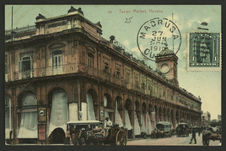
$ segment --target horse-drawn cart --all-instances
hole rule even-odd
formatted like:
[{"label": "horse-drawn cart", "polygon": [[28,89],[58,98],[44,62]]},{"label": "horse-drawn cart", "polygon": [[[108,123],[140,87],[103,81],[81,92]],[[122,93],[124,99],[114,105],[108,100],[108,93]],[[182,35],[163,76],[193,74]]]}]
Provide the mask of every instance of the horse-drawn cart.
[{"label": "horse-drawn cart", "polygon": [[202,137],[202,141],[204,146],[209,146],[209,144],[210,140],[214,140],[212,141],[219,140],[221,142],[222,137],[221,136],[221,132],[217,130],[214,130],[214,129],[210,127],[211,128],[208,128],[204,130],[203,129]]},{"label": "horse-drawn cart", "polygon": [[72,121],[67,123],[67,137],[69,141],[75,145],[90,145],[88,144],[99,145],[109,144],[114,145],[126,145],[127,143],[127,130],[123,128],[121,128],[117,125],[112,126],[110,127],[104,128],[104,126],[102,122],[94,120],[90,121]]}]

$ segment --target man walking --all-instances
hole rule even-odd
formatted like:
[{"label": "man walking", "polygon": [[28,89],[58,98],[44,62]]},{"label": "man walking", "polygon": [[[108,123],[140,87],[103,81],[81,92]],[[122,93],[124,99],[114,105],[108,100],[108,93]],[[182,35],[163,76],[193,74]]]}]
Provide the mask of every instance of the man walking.
[{"label": "man walking", "polygon": [[195,128],[192,128],[192,136],[190,141],[190,145],[192,142],[194,138],[195,145],[197,143],[196,140],[196,133]]}]

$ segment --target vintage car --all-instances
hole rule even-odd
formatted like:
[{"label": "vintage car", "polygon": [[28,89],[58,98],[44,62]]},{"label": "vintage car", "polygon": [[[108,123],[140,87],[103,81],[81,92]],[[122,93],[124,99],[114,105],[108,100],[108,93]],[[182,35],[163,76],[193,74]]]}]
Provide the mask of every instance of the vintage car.
[{"label": "vintage car", "polygon": [[66,137],[68,138],[69,142],[75,145],[87,145],[91,144],[96,145],[102,145],[106,144],[117,145],[126,145],[127,143],[127,130],[123,128],[121,128],[117,125],[114,125],[110,127],[104,128],[104,124],[102,122],[94,120],[89,120],[85,121],[71,121],[67,123],[67,132]]},{"label": "vintage car", "polygon": [[189,136],[190,130],[189,124],[187,123],[179,123],[176,128],[176,135],[180,137],[181,136],[187,136],[185,137]]},{"label": "vintage car", "polygon": [[202,141],[204,146],[209,146],[209,141],[211,140],[216,141],[214,140],[219,140],[221,142],[222,137],[221,136],[221,131],[215,127],[213,128],[214,127],[210,127],[206,128],[204,131],[203,129],[202,136]]},{"label": "vintage car", "polygon": [[168,122],[159,122],[156,124],[156,128],[152,131],[151,136],[151,137],[156,138],[166,137],[170,137],[172,135],[171,130],[171,124]]}]

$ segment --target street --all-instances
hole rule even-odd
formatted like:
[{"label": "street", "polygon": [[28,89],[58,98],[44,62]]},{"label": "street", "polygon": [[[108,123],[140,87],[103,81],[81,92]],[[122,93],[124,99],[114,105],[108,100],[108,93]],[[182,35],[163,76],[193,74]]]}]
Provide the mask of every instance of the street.
[{"label": "street", "polygon": [[[199,136],[197,135],[196,134],[197,144],[194,144],[194,140],[191,145],[190,143],[191,135],[190,133],[189,137],[178,137],[174,135],[174,136],[166,138],[157,138],[159,139],[153,138],[141,139],[141,138],[133,140],[128,140],[127,145],[155,145],[159,146],[157,145],[175,146],[184,146],[182,145],[189,146],[203,146],[202,141],[202,135]],[[221,146],[221,144],[219,140],[213,141],[211,139],[209,146]]]}]

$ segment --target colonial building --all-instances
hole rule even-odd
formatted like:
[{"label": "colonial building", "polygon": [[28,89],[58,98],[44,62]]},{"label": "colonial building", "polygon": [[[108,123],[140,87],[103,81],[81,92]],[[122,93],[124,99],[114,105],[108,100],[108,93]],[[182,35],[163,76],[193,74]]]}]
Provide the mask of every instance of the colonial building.
[{"label": "colonial building", "polygon": [[6,139],[12,138],[14,144],[23,143],[46,143],[50,134],[56,133],[59,129],[65,133],[66,129],[66,123],[69,121],[84,120],[104,120],[107,116],[114,123],[127,128],[132,136],[140,135],[142,131],[149,134],[158,121],[168,121],[175,127],[177,123],[183,121],[195,125],[199,125],[201,120],[201,99],[194,96],[184,89],[180,88],[177,79],[177,57],[172,51],[168,50],[162,51],[156,58],[157,71],[150,68],[142,61],[136,59],[121,47],[114,44],[114,36],[108,41],[102,37],[102,27],[100,23],[93,23],[84,17],[82,10],[71,7],[66,15],[51,18],[47,18],[40,14],[36,17],[35,26],[14,29],[13,32],[6,30],[5,53],[5,136]]}]

